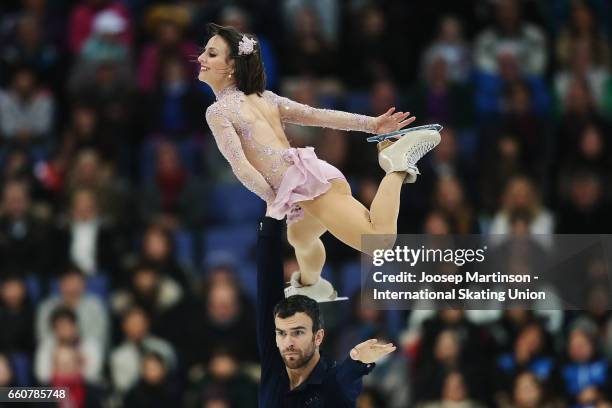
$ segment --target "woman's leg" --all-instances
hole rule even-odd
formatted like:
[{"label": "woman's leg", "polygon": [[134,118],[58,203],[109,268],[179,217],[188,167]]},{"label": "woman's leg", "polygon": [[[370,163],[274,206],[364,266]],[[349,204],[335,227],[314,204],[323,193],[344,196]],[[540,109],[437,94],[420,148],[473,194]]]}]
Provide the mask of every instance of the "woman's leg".
[{"label": "woman's leg", "polygon": [[320,238],[327,229],[316,218],[304,210],[304,218],[297,222],[288,225],[287,234],[288,240],[295,250],[296,257],[300,270],[300,283],[304,285],[311,285],[317,282],[325,262],[326,255],[324,246]]},{"label": "woman's leg", "polygon": [[300,203],[303,209],[314,217],[337,238],[353,248],[363,252],[368,249],[362,248],[362,234],[385,234],[386,236],[380,243],[386,247],[394,244],[397,232],[397,220],[399,212],[400,198],[400,193],[405,176],[404,172],[393,172],[386,175],[382,181],[369,211],[351,195],[351,190],[346,180],[338,179],[332,181],[332,187],[324,194],[312,200],[306,201]]}]

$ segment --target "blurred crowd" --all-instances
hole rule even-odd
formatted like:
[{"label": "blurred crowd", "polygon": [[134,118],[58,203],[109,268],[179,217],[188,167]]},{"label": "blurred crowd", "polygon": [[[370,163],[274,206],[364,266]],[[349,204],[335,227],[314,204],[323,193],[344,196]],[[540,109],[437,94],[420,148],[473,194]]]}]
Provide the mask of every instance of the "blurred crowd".
[{"label": "blurred crowd", "polygon": [[[258,35],[269,89],[309,105],[378,116],[394,105],[417,116],[416,124],[443,123],[442,143],[418,165],[423,176],[403,189],[399,233],[458,234],[604,234],[612,231],[610,122],[612,118],[611,48],[612,4],[605,0],[475,0],[468,2],[426,1],[224,0],[2,0],[0,14],[0,386],[50,385],[70,389],[71,406],[245,408],[257,406],[258,359],[253,318],[256,228],[264,203],[237,183],[213,141],[204,119],[205,108],[215,100],[210,88],[198,82],[196,58],[206,40],[205,23],[212,21]],[[352,303],[328,313],[323,353],[342,359],[355,344],[371,337],[388,338],[402,347],[369,375],[358,408],[443,407],[612,407],[612,321],[609,314],[607,270],[596,262],[583,275],[592,288],[588,311],[540,311],[518,308],[506,311],[377,311],[359,304],[359,254],[327,235],[328,263],[323,272]],[[382,176],[375,149],[362,134],[287,125],[285,130],[294,147],[314,145],[318,155],[343,171],[359,200],[369,207]],[[287,276],[298,267],[288,247],[283,257]]]}]

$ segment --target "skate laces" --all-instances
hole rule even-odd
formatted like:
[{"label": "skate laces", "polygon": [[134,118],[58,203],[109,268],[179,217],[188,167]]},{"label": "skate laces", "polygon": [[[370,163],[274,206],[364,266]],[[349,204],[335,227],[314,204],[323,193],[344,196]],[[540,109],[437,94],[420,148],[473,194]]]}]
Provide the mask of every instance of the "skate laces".
[{"label": "skate laces", "polygon": [[414,145],[410,150],[405,153],[405,157],[407,162],[408,167],[416,167],[416,163],[427,153],[435,147],[437,143],[430,141],[424,141]]}]

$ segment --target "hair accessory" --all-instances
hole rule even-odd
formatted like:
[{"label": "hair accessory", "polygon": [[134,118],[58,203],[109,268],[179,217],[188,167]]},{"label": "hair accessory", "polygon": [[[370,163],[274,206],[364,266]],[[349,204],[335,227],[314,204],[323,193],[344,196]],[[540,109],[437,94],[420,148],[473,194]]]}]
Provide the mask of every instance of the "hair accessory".
[{"label": "hair accessory", "polygon": [[238,52],[239,55],[249,55],[253,53],[254,51],[254,45],[258,42],[253,39],[248,37],[244,35],[239,43]]}]

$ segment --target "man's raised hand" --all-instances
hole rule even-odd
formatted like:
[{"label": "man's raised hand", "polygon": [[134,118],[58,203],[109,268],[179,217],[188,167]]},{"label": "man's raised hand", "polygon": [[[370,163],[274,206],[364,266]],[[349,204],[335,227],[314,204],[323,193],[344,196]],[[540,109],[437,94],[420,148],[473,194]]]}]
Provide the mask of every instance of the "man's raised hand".
[{"label": "man's raised hand", "polygon": [[384,356],[396,350],[396,346],[391,343],[384,344],[378,343],[378,339],[370,339],[354,347],[350,352],[350,357],[354,360],[360,361],[367,364],[375,362]]}]

